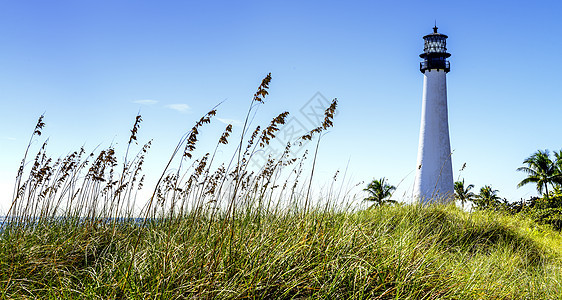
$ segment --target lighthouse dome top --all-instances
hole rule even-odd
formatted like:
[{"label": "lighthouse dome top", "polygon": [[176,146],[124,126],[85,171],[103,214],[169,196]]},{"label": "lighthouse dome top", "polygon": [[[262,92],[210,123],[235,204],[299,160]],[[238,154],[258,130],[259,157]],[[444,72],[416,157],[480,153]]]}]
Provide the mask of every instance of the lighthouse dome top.
[{"label": "lighthouse dome top", "polygon": [[440,33],[437,32],[438,28],[439,27],[435,26],[433,28],[433,33],[427,35],[422,38],[426,39],[427,37],[434,36],[441,36],[445,38],[445,39],[449,37],[448,36],[444,34]]},{"label": "lighthouse dome top", "polygon": [[448,37],[447,35],[436,32],[438,28],[436,26],[433,28],[434,32],[430,34],[423,37],[424,41],[424,54],[437,53],[447,54],[446,41]]}]

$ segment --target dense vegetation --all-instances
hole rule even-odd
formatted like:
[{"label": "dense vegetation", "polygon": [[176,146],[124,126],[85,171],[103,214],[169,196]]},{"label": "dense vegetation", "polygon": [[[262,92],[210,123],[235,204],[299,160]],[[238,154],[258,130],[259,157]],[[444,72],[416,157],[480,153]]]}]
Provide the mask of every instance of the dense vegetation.
[{"label": "dense vegetation", "polygon": [[562,230],[562,150],[555,152],[552,157],[548,150],[539,150],[523,161],[523,166],[516,169],[528,175],[517,185],[520,187],[529,184],[535,184],[538,192],[540,196],[527,199],[522,199],[518,201],[510,201],[498,195],[499,191],[494,189],[489,185],[482,187],[479,193],[475,194],[471,191],[475,186],[471,184],[465,187],[464,179],[455,183],[455,198],[463,205],[468,202],[472,203],[474,209],[481,210],[486,210],[503,211],[512,214],[520,214],[530,218],[541,224],[548,224],[558,230]]},{"label": "dense vegetation", "polygon": [[71,220],[40,224],[27,230],[12,228],[0,238],[0,281],[3,298],[130,299],[161,298],[167,299],[252,298],[265,299],[316,298],[339,299],[550,299],[558,297],[562,292],[561,251],[562,237],[548,228],[536,227],[530,220],[484,211],[470,214],[452,206],[423,207],[411,206],[382,206],[360,212],[314,209],[305,214],[290,212],[258,215],[249,211],[237,215],[234,221],[225,221],[227,217],[223,215],[213,220],[196,214],[189,214],[180,219],[170,219],[140,227],[126,222],[113,226],[109,224],[86,224]]},{"label": "dense vegetation", "polygon": [[269,74],[261,83],[251,102],[243,129],[230,162],[216,165],[215,153],[231,141],[232,125],[227,126],[213,150],[193,160],[199,134],[216,113],[215,109],[204,115],[178,143],[141,211],[135,210],[137,195],[144,185],[143,164],[152,142],[136,147],[142,117],[136,117],[122,162],[113,146],[88,155],[83,148],[57,160],[47,155],[46,141],[29,164],[28,157],[33,140],[40,137],[45,125],[41,116],[35,128],[17,174],[13,200],[0,230],[0,299],[224,299],[245,298],[268,299],[316,298],[333,299],[544,299],[562,296],[562,236],[550,227],[539,225],[523,214],[513,215],[510,209],[483,209],[504,205],[490,186],[475,199],[463,182],[464,202],[474,203],[480,209],[470,213],[453,205],[425,206],[399,204],[390,197],[395,188],[383,178],[368,185],[365,189],[374,205],[367,209],[359,210],[350,205],[349,195],[330,190],[322,201],[314,201],[310,190],[315,164],[309,171],[304,168],[305,156],[293,157],[291,149],[308,140],[317,139],[331,126],[337,103],[336,99],[325,109],[323,122],[287,146],[278,157],[271,156],[261,168],[253,169],[250,164],[255,153],[267,146],[285,122],[289,112],[280,113],[263,130],[258,126],[250,132],[250,117],[258,106],[264,104],[271,78]]}]

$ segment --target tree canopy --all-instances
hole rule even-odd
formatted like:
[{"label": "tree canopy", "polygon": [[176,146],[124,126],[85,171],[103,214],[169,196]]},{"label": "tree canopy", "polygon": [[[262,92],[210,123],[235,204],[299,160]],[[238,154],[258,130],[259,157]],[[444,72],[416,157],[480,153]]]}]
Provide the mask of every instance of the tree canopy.
[{"label": "tree canopy", "polygon": [[363,200],[368,201],[372,201],[374,202],[373,206],[379,206],[390,203],[396,203],[396,200],[386,199],[391,197],[393,192],[396,190],[396,187],[387,183],[386,178],[383,177],[379,179],[375,179],[367,185],[369,186],[363,190],[368,192],[371,195]]},{"label": "tree canopy", "polygon": [[518,168],[517,171],[525,172],[528,176],[517,185],[519,187],[532,183],[536,184],[537,191],[544,196],[548,196],[549,192],[548,186],[554,186],[562,184],[562,150],[558,152],[554,152],[554,160],[552,160],[548,150],[539,150],[534,153],[523,161],[524,166]]},{"label": "tree canopy", "polygon": [[455,199],[460,201],[463,208],[465,203],[473,200],[475,196],[475,194],[470,190],[474,188],[474,184],[469,184],[469,185],[465,187],[465,183],[464,179],[461,181],[457,181],[454,183]]}]

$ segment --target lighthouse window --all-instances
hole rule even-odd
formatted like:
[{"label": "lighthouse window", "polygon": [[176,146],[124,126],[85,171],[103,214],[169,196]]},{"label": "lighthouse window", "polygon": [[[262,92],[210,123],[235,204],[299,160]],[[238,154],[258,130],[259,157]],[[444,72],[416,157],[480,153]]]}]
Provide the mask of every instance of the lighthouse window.
[{"label": "lighthouse window", "polygon": [[445,52],[446,50],[446,42],[444,38],[440,37],[427,37],[425,41],[424,50],[426,53],[429,52]]}]

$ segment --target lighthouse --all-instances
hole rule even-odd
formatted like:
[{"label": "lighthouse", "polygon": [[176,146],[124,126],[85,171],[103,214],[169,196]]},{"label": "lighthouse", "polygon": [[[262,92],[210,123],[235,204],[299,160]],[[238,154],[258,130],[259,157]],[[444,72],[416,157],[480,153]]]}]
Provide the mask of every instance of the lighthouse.
[{"label": "lighthouse", "polygon": [[437,203],[446,203],[451,201],[454,196],[452,166],[448,122],[446,75],[450,70],[450,64],[447,59],[451,54],[447,53],[446,42],[448,36],[437,32],[438,27],[434,26],[432,33],[423,37],[424,41],[424,51],[420,56],[423,60],[420,64],[420,70],[424,76],[423,86],[422,107],[416,174],[414,186],[414,198],[422,204]]}]

